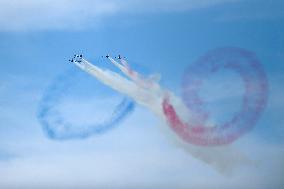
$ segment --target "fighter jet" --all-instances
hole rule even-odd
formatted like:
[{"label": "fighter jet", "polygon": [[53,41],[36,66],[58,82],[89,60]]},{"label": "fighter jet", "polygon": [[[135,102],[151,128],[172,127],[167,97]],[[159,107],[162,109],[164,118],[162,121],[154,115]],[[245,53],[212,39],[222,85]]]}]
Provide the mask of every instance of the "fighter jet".
[{"label": "fighter jet", "polygon": [[106,57],[104,58],[109,58],[111,56],[108,54],[105,56],[101,56],[102,58]]},{"label": "fighter jet", "polygon": [[126,57],[122,57],[121,55],[117,55],[119,56],[114,58],[121,59]]},{"label": "fighter jet", "polygon": [[73,62],[81,63],[82,62],[82,58],[83,58],[82,54],[78,55],[75,54],[73,58],[70,60],[68,61]]}]

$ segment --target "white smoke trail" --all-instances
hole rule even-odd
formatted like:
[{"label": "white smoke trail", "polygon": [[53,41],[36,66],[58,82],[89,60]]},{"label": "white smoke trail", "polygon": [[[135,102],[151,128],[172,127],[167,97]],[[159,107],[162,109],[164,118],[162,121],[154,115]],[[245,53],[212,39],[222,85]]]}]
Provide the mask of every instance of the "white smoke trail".
[{"label": "white smoke trail", "polygon": [[139,74],[130,68],[125,60],[120,64],[110,57],[110,61],[122,71],[130,80],[114,72],[108,70],[104,70],[94,65],[83,59],[81,62],[73,62],[84,71],[95,77],[102,82],[115,90],[132,98],[138,103],[146,107],[158,116],[163,122],[163,129],[178,145],[182,147],[194,157],[212,166],[222,173],[230,173],[237,165],[245,164],[249,162],[247,158],[243,154],[236,150],[232,146],[210,147],[203,147],[192,145],[183,141],[168,127],[166,127],[166,118],[163,112],[162,103],[165,98],[169,98],[173,106],[183,121],[188,120],[194,123],[194,114],[188,110],[180,98],[179,98],[169,91],[161,88],[159,84],[156,82],[143,79]]}]

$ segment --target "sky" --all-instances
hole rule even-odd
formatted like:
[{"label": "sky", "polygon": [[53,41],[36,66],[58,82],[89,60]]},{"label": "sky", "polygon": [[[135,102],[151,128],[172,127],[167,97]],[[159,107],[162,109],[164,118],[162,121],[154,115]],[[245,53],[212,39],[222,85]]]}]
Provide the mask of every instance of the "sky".
[{"label": "sky", "polygon": [[[283,81],[284,67],[284,21],[283,2],[279,0],[270,1],[258,0],[247,1],[243,0],[158,0],[154,1],[144,0],[121,1],[117,0],[63,0],[59,1],[51,0],[0,0],[0,7],[0,151],[0,188],[166,188],[282,188],[284,184],[282,179],[284,163],[284,123],[283,114],[284,102],[282,97],[284,93]],[[230,145],[247,156],[252,162],[248,165],[236,167],[230,174],[225,174],[194,157],[181,147],[176,145],[161,129],[163,122],[145,107],[136,104],[134,110],[106,132],[93,134],[88,137],[57,140],[49,137],[38,118],[38,112],[43,98],[56,83],[60,82],[60,76],[68,74],[66,81],[69,89],[62,87],[60,92],[53,95],[55,104],[65,119],[77,125],[102,123],[125,96],[109,88],[80,70],[67,61],[76,53],[82,53],[86,59],[98,66],[120,72],[100,57],[108,53],[114,56],[121,54],[125,56],[131,66],[144,74],[158,73],[162,76],[160,85],[181,96],[181,82],[185,69],[210,50],[223,47],[238,47],[254,52],[264,69],[269,83],[267,106],[252,131],[246,134]],[[217,118],[235,110],[236,104],[227,103],[226,95],[233,95],[228,88],[237,93],[241,84],[234,80],[234,76],[223,73],[207,84],[203,97],[209,99],[211,103],[210,109]]]}]

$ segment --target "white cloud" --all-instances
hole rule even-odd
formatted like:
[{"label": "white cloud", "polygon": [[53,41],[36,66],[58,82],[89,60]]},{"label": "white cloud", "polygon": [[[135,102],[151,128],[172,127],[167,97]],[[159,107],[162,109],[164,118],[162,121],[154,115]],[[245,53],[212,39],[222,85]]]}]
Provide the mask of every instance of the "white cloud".
[{"label": "white cloud", "polygon": [[116,12],[117,7],[115,6],[114,2],[108,1],[81,1],[75,0],[71,1],[65,0],[58,1],[52,0],[43,0],[39,1],[33,0],[25,0],[21,1],[13,0],[11,1],[5,0],[0,2],[0,7],[1,12],[0,23],[2,30],[28,30],[33,29],[37,30],[48,29],[78,28],[80,28],[82,24],[86,24],[89,18],[94,18],[98,19],[102,16]]},{"label": "white cloud", "polygon": [[216,17],[217,22],[218,21],[236,21],[243,20],[247,21],[256,20],[268,20],[279,19],[283,19],[284,15],[283,8],[284,2],[279,0],[272,1],[256,0],[252,0],[250,1],[242,1],[242,3],[232,6],[228,8],[220,15]]},{"label": "white cloud", "polygon": [[234,1],[236,0],[188,0],[190,1],[182,0],[160,0],[152,1],[148,0],[144,1],[138,0],[127,0],[123,1],[115,0],[20,0],[0,0],[0,30],[5,31],[47,30],[62,29],[80,30],[95,25],[110,16],[114,16],[120,13],[127,13],[166,11],[183,11],[191,9],[208,7],[216,4]]},{"label": "white cloud", "polygon": [[196,9],[202,9],[224,4],[233,3],[225,9],[224,9],[216,15],[216,20],[221,21],[267,19],[283,18],[283,12],[281,8],[284,4],[280,1],[270,2],[263,1],[225,0],[157,0],[153,1],[147,0],[20,0],[0,0],[0,31],[23,31],[46,30],[82,30],[99,25],[104,21],[107,21],[108,18],[114,17],[120,14],[130,13],[133,15],[139,13],[175,12],[188,11]]},{"label": "white cloud", "polygon": [[[241,168],[229,177],[218,174],[213,171],[207,166],[193,159],[184,152],[173,146],[166,147],[168,144],[158,140],[147,138],[153,142],[162,142],[158,145],[147,145],[148,141],[135,138],[138,134],[134,131],[134,140],[130,138],[125,138],[129,133],[122,136],[114,132],[109,135],[96,140],[89,140],[76,142],[54,143],[49,141],[35,140],[31,143],[38,152],[22,158],[15,159],[8,163],[0,163],[1,168],[0,173],[1,178],[0,183],[1,188],[37,188],[48,188],[52,187],[61,188],[127,188],[157,188],[256,188],[282,188],[283,182],[283,146],[264,144],[259,141],[250,139],[242,142],[239,146],[248,151],[253,158],[257,158],[258,162],[257,166]],[[131,141],[135,143],[139,143],[137,148],[129,148]]]}]

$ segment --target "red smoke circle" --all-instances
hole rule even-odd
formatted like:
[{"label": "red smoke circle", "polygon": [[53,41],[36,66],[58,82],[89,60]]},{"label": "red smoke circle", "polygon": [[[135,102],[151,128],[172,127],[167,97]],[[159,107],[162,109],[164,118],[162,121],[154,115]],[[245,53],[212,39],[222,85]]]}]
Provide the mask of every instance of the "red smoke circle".
[{"label": "red smoke circle", "polygon": [[[165,98],[162,105],[164,113],[171,127],[176,133],[180,137],[185,141],[196,145],[211,146],[223,145],[231,143],[253,128],[260,116],[266,106],[268,94],[268,84],[265,72],[259,61],[253,53],[243,49],[231,47],[221,48],[210,51],[189,66],[184,75],[182,81],[182,95],[184,102],[191,112],[193,112],[198,115],[198,125],[195,125],[189,121],[188,123],[183,123],[177,114],[174,108],[171,104],[169,98]],[[210,115],[210,112],[204,108],[204,102],[200,96],[199,92],[204,80],[208,79],[210,74],[222,71],[224,69],[228,69],[237,73],[243,82],[244,88],[244,93],[240,110],[228,120],[225,123],[216,125],[213,127],[207,127],[205,122],[207,121]]]}]

